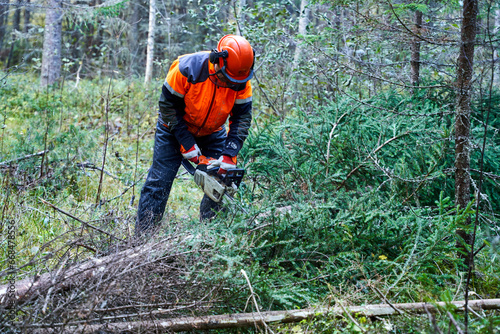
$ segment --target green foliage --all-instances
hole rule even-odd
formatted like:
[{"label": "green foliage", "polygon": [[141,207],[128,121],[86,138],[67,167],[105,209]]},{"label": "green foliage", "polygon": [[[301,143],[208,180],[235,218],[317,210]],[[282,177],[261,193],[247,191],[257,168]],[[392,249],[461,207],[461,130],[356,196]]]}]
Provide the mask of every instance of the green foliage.
[{"label": "green foliage", "polygon": [[415,3],[413,2],[411,3],[393,4],[394,12],[399,15],[403,14],[409,11],[419,11],[425,14],[429,11],[429,7],[427,3],[426,2],[422,3]]},{"label": "green foliage", "polygon": [[[148,154],[152,138],[143,139],[146,133],[150,133],[155,120],[152,101],[145,99],[142,83],[116,81],[108,92],[109,83],[82,81],[77,89],[73,83],[59,89],[50,88],[39,89],[37,80],[27,75],[12,75],[7,77],[0,87],[0,156],[2,179],[2,190],[0,200],[5,215],[15,220],[18,231],[17,244],[19,248],[18,263],[26,263],[45,246],[43,252],[54,250],[70,238],[72,230],[81,224],[76,221],[59,214],[41,201],[46,201],[84,220],[96,220],[96,225],[104,224],[106,229],[117,228],[116,235],[122,235],[131,230],[109,222],[109,216],[122,213],[131,216],[136,213],[133,207],[128,205],[134,197],[138,197],[140,186],[133,186],[143,177],[149,166]],[[100,207],[95,205],[103,158],[106,128],[108,139],[104,179],[101,200],[104,204]],[[109,241],[104,234],[89,241],[105,248]],[[106,123],[106,105],[109,105],[108,122]],[[54,239],[58,241],[51,245],[44,244]],[[45,150],[45,154],[33,155]],[[9,190],[16,196],[8,196]],[[2,240],[1,257],[4,244]]]},{"label": "green foliage", "polygon": [[116,3],[111,6],[98,7],[94,12],[94,16],[115,17],[119,17],[126,5],[129,1],[127,0],[123,0],[123,1]]},{"label": "green foliage", "polygon": [[[424,13],[425,30],[420,55],[420,88],[409,89],[411,35],[407,33],[385,1],[310,1],[311,19],[304,34],[298,34],[299,2],[257,0],[240,9],[234,1],[166,1],[159,11],[156,55],[157,77],[162,78],[176,55],[213,48],[222,34],[242,32],[256,50],[253,129],[239,157],[247,172],[246,183],[227,212],[211,222],[199,224],[196,216],[201,193],[188,178],[178,180],[171,194],[162,235],[185,233],[200,251],[193,255],[190,275],[223,287],[223,302],[213,305],[211,313],[249,311],[249,286],[239,271],[246,270],[262,309],[298,308],[338,301],[354,304],[383,303],[375,287],[392,303],[463,299],[465,274],[457,248],[456,228],[472,231],[467,219],[474,221],[476,200],[457,212],[454,206],[454,118],[456,99],[454,87],[455,50],[461,7],[458,2],[420,2],[393,4],[394,13],[412,30],[416,9]],[[160,82],[150,92],[130,77],[143,73],[142,62],[147,34],[147,20],[131,21],[132,12],[147,18],[146,8],[136,9],[130,1],[94,10],[88,15],[75,14],[64,22],[64,77],[59,88],[38,89],[37,79],[29,75],[9,75],[0,84],[0,161],[16,160],[6,170],[0,201],[6,213],[18,220],[20,263],[40,252],[44,256],[57,252],[66,235],[77,229],[89,245],[103,251],[112,244],[105,236],[87,237],[80,224],[56,212],[39,200],[46,200],[123,238],[133,229],[136,204],[142,180],[149,167]],[[474,189],[478,186],[484,123],[489,112],[479,223],[475,251],[484,245],[476,255],[472,291],[484,298],[500,297],[498,217],[500,209],[499,92],[493,91],[490,99],[485,78],[489,70],[490,50],[478,45],[476,93],[473,99],[471,171]],[[427,317],[405,316],[381,321],[356,316],[357,325],[349,319],[318,318],[291,326],[280,326],[278,332],[344,333],[360,331],[406,333],[435,332]],[[470,329],[479,333],[498,332],[499,317],[489,313],[485,318],[471,317]],[[463,315],[447,307],[436,320],[440,328],[453,330],[445,310],[463,324]],[[108,139],[101,203],[96,202],[106,134]],[[33,50],[41,50],[41,31],[32,30]],[[46,156],[15,160],[43,150],[50,150]],[[42,271],[54,264],[50,262],[32,269]],[[23,52],[17,44],[12,47],[19,59]],[[74,81],[75,72],[86,80]],[[43,245],[59,236],[55,244]]]},{"label": "green foliage", "polygon": [[[312,113],[300,112],[295,116],[256,125],[241,154],[253,186],[241,193],[243,203],[252,203],[251,212],[233,217],[230,229],[239,231],[227,239],[244,243],[231,249],[239,249],[237,264],[251,271],[262,304],[278,309],[303,306],[332,294],[327,284],[337,287],[354,286],[368,298],[373,282],[382,278],[393,296],[392,302],[406,302],[410,300],[436,300],[452,286],[458,286],[461,279],[456,273],[460,270],[462,259],[457,256],[455,231],[459,228],[471,228],[466,222],[475,213],[471,206],[457,212],[451,200],[454,194],[453,183],[448,181],[447,169],[452,166],[449,122],[449,115],[429,96],[423,104],[411,97],[387,94],[371,99],[371,110],[344,100],[326,107],[315,106]],[[489,292],[498,278],[498,268],[493,269],[488,254],[477,258],[478,265],[492,270],[489,282],[477,282],[476,289]],[[482,224],[483,233],[477,236],[479,246],[497,232],[492,225]]]}]

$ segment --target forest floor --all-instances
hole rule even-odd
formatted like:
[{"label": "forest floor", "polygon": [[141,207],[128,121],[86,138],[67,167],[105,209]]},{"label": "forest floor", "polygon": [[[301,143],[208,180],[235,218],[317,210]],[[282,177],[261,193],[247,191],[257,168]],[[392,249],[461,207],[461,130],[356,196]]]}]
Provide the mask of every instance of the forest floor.
[{"label": "forest floor", "polygon": [[[391,207],[386,197],[375,198],[375,186],[362,186],[359,191],[339,191],[331,199],[332,189],[320,194],[326,174],[307,164],[303,169],[318,179],[306,176],[297,168],[273,176],[261,171],[260,159],[266,158],[259,140],[276,143],[289,139],[282,149],[294,148],[294,141],[280,130],[269,131],[258,121],[241,159],[249,174],[233,205],[213,221],[200,224],[198,214],[202,192],[181,168],[173,187],[159,234],[142,246],[131,243],[141,185],[151,163],[159,83],[144,89],[139,82],[97,81],[66,82],[60,89],[30,90],[36,80],[28,76],[14,75],[0,83],[1,129],[0,153],[2,230],[16,232],[12,242],[3,234],[0,252],[2,285],[51,273],[49,282],[39,293],[31,295],[18,304],[6,330],[40,331],[49,328],[71,331],[88,323],[104,330],[108,323],[141,322],[182,317],[333,306],[350,307],[371,304],[422,302],[443,302],[436,313],[406,314],[388,317],[370,316],[359,313],[306,318],[297,324],[264,326],[237,332],[321,333],[366,332],[375,333],[460,332],[464,327],[464,314],[452,303],[463,299],[467,277],[456,254],[454,231],[466,212],[454,212],[445,197],[436,198],[436,206],[423,208]],[[484,245],[478,253],[470,293],[472,299],[499,298],[498,245],[483,232]],[[471,332],[499,333],[500,324],[499,311],[477,310],[468,314]],[[71,270],[91,259],[100,259],[106,263],[92,263],[93,274],[81,277]],[[330,172],[329,177],[339,184],[348,173]],[[291,119],[285,126],[305,129],[304,123]],[[307,139],[301,152],[306,162],[311,140]],[[17,269],[14,274],[7,269],[11,260]],[[278,181],[266,183],[272,176]],[[298,138],[306,134],[296,131]]]}]

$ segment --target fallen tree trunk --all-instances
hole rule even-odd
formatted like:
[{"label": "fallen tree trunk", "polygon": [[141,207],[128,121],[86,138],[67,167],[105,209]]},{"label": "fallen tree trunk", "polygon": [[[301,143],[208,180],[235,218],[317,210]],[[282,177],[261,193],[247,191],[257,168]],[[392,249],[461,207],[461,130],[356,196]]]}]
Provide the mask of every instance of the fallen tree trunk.
[{"label": "fallen tree trunk", "polygon": [[13,284],[8,284],[0,286],[0,307],[9,308],[32,297],[42,294],[52,287],[53,291],[69,289],[71,286],[75,286],[82,282],[106,271],[109,266],[115,266],[125,262],[136,261],[141,257],[150,256],[155,244],[146,244],[144,245],[135,247],[100,258],[95,258],[68,268],[62,268],[58,270],[33,277],[28,277]]},{"label": "fallen tree trunk", "polygon": [[[292,310],[288,311],[273,311],[254,313],[231,314],[195,317],[189,317],[140,321],[120,322],[100,324],[69,326],[71,324],[47,324],[47,328],[38,328],[32,332],[38,334],[61,333],[92,333],[100,331],[113,332],[128,332],[167,331],[176,332],[194,330],[202,330],[236,328],[248,327],[272,323],[291,323],[313,318],[327,316],[340,317],[346,314],[368,316],[385,316],[401,314],[405,312],[415,314],[430,312],[435,312],[441,307],[445,306],[446,302],[437,302],[435,303],[414,303],[392,304],[381,304],[361,306],[335,306],[324,308]],[[475,300],[469,301],[469,308],[476,310],[487,310],[500,309],[500,299],[490,299],[486,300]],[[463,311],[465,301],[457,301],[449,303],[456,306],[459,310]],[[65,330],[53,328],[67,326]],[[36,327],[43,327],[43,324]]]}]

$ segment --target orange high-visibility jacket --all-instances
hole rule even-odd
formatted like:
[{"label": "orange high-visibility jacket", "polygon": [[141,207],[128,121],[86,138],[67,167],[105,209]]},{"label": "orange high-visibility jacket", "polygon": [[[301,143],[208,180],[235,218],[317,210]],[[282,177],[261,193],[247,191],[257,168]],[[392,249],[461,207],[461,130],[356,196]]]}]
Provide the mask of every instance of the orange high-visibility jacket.
[{"label": "orange high-visibility jacket", "polygon": [[243,142],[247,136],[251,121],[252,99],[252,89],[250,81],[232,88],[225,88],[217,86],[210,79],[209,74],[215,73],[213,64],[209,62],[209,52],[199,52],[193,54],[183,55],[173,62],[167,75],[159,102],[159,114],[160,122],[172,132],[183,147],[187,150],[195,144],[195,138],[209,135],[220,130],[229,117],[229,129],[223,154],[231,156],[236,156],[242,146]]}]

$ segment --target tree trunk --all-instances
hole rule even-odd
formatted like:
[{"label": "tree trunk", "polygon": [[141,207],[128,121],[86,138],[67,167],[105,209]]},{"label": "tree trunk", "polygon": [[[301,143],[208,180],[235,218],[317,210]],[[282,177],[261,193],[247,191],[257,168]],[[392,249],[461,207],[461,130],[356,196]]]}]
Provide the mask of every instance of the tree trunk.
[{"label": "tree trunk", "polygon": [[[420,51],[421,39],[414,36],[411,45],[411,83],[414,87],[419,85],[420,56]],[[420,35],[422,24],[422,12],[417,10],[415,13],[415,26],[413,31],[416,35]]]},{"label": "tree trunk", "polygon": [[247,5],[246,0],[239,0],[238,5],[238,13],[237,17],[238,19],[237,34],[239,35],[244,36],[245,28],[246,16],[244,11],[246,6]]},{"label": "tree trunk", "polygon": [[129,261],[140,259],[151,255],[152,250],[159,245],[151,243],[138,246],[100,258],[94,258],[68,268],[63,269],[59,271],[48,272],[36,277],[28,277],[15,283],[15,288],[13,294],[8,293],[13,290],[8,284],[0,286],[0,307],[8,307],[11,298],[15,298],[15,303],[21,303],[40,294],[45,294],[51,287],[55,291],[59,291],[71,288],[77,286],[82,282],[108,271],[112,268]]},{"label": "tree trunk", "polygon": [[12,40],[10,49],[7,62],[6,68],[10,68],[11,67],[13,62],[14,54],[16,43],[15,32],[20,30],[21,5],[21,0],[17,0],[16,4],[16,8],[14,12],[12,24],[13,27],[11,36],[11,40]]},{"label": "tree trunk", "polygon": [[152,80],[153,68],[154,46],[155,40],[154,41],[155,35],[155,27],[156,5],[155,0],[150,0],[149,23],[147,50],[146,68],[145,75],[145,84],[149,84]]},{"label": "tree trunk", "polygon": [[30,1],[32,0],[25,0],[24,17],[24,21],[23,32],[26,33],[29,31],[30,25],[31,15],[30,8]]},{"label": "tree trunk", "polygon": [[[495,11],[495,15],[494,26],[493,34],[497,34],[500,30],[500,9],[499,9]],[[499,59],[499,53],[498,48],[495,48],[494,53],[494,58],[496,62],[498,57]],[[499,79],[500,75],[496,75],[498,76],[495,76],[495,83],[497,83]]]},{"label": "tree trunk", "polygon": [[[117,333],[128,332],[138,333],[153,332],[177,332],[194,331],[198,332],[202,330],[238,328],[262,326],[263,324],[282,323],[296,323],[304,320],[319,319],[327,316],[332,317],[356,316],[375,317],[403,314],[406,312],[419,314],[434,313],[438,312],[438,307],[442,308],[452,303],[460,311],[464,306],[464,301],[455,301],[450,303],[442,302],[428,303],[379,304],[360,306],[343,306],[337,305],[330,307],[291,310],[287,311],[271,311],[250,313],[230,314],[179,318],[149,319],[156,315],[168,314],[170,310],[163,310],[153,311],[148,318],[141,321],[120,322],[96,324],[86,324],[78,326],[62,328],[43,328],[33,331],[34,334],[65,333],[95,333],[100,331]],[[480,311],[500,309],[500,299],[488,299],[486,300],[474,300],[469,302],[469,308]]]},{"label": "tree trunk", "polygon": [[20,31],[20,27],[21,9],[22,4],[21,0],[17,0],[16,4],[16,8],[14,12],[13,23],[13,30],[16,31]]},{"label": "tree trunk", "polygon": [[41,85],[44,86],[51,85],[59,79],[61,71],[61,55],[62,33],[62,18],[63,14],[62,9],[62,0],[49,0],[46,14],[42,62],[41,77]]},{"label": "tree trunk", "polygon": [[[461,38],[460,51],[458,59],[457,78],[457,105],[455,123],[455,202],[456,206],[462,209],[466,207],[470,200],[470,187],[471,183],[470,176],[470,124],[471,106],[470,108],[473,69],[474,53],[477,24],[478,4],[478,0],[464,0],[463,7],[463,14],[461,30]],[[467,244],[471,244],[471,235],[460,228],[457,233]],[[467,250],[462,244],[461,249],[461,256],[464,257],[468,266]]]},{"label": "tree trunk", "polygon": [[[2,49],[5,35],[6,31],[7,21],[8,23],[8,17],[9,1],[5,2],[7,3],[0,3],[0,56],[2,53]],[[2,59],[1,55],[0,59]]]},{"label": "tree trunk", "polygon": [[129,2],[131,11],[129,25],[130,23],[129,37],[128,41],[129,45],[130,54],[129,75],[133,75],[137,67],[137,63],[139,58],[138,55],[140,54],[139,39],[139,32],[140,12],[140,5],[139,0],[134,0],[131,2]]},{"label": "tree trunk", "polygon": [[[308,0],[301,0],[300,12],[298,28],[298,34],[301,35],[305,35],[307,31],[307,27],[309,20],[309,16],[310,10],[308,7]],[[300,43],[297,43],[297,45],[295,51],[293,65],[293,69],[297,68],[302,57],[303,49],[303,48]]]}]

